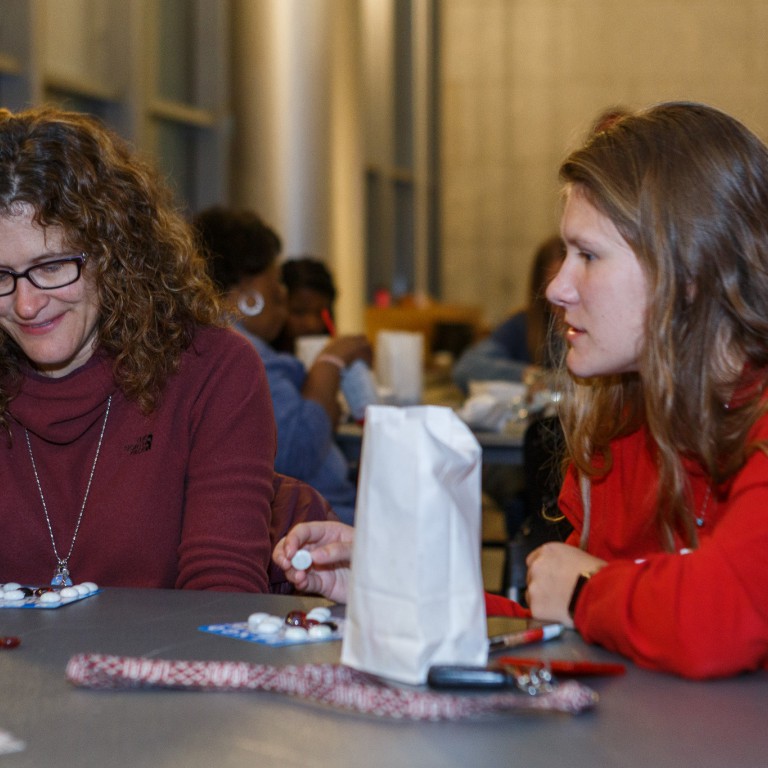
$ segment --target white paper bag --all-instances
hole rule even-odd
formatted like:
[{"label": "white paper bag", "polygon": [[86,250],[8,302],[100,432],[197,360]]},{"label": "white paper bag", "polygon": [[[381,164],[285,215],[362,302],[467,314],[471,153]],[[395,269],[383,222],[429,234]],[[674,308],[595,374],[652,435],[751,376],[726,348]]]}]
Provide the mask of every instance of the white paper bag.
[{"label": "white paper bag", "polygon": [[367,408],[364,431],[355,521],[355,538],[341,661],[348,666],[409,684],[423,683],[432,664],[485,664],[487,660],[487,636],[481,566],[481,449],[470,429],[448,408],[429,406],[403,408],[377,405]]},{"label": "white paper bag", "polygon": [[399,405],[417,405],[422,401],[423,378],[424,336],[420,333],[400,331],[379,331],[376,338],[376,356],[375,363],[376,379],[380,386],[392,394],[393,402]]}]

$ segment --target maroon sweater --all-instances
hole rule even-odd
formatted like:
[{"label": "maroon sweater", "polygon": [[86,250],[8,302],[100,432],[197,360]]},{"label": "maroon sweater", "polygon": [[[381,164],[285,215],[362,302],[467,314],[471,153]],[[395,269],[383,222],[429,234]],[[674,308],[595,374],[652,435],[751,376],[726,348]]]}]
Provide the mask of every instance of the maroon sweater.
[{"label": "maroon sweater", "polygon": [[184,353],[179,371],[169,379],[157,409],[147,417],[115,387],[108,360],[96,353],[81,369],[56,380],[30,372],[10,407],[12,444],[0,438],[0,582],[49,583],[56,561],[25,438],[27,427],[58,550],[62,558],[68,553],[89,477],[110,393],[112,404],[90,493],[69,564],[73,582],[93,581],[102,586],[115,586],[267,591],[270,548],[269,528],[276,435],[269,392],[262,363],[251,345],[229,329],[200,329],[191,348]]}]

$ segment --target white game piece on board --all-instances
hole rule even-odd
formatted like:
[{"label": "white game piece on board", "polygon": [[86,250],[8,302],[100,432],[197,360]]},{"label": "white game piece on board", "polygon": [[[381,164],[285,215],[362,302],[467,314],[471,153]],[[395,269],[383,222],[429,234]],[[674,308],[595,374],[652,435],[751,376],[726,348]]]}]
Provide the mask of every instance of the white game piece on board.
[{"label": "white game piece on board", "polygon": [[80,597],[80,593],[76,587],[71,586],[69,587],[65,587],[60,590],[59,594],[62,599],[68,599]]},{"label": "white game piece on board", "polygon": [[259,624],[257,633],[263,635],[269,635],[278,633],[284,627],[284,622],[280,617],[270,616],[265,619]]},{"label": "white game piece on board", "polygon": [[3,584],[2,589],[6,592],[14,591],[20,589],[21,585],[15,582],[10,582]]},{"label": "white game piece on board", "polygon": [[304,627],[296,626],[288,626],[285,630],[284,637],[286,640],[293,641],[305,640],[308,636],[308,631]]},{"label": "white game piece on board", "polygon": [[257,612],[249,615],[247,622],[249,631],[253,632],[257,632],[260,624],[266,619],[270,617],[270,614],[263,612]]},{"label": "white game piece on board", "polygon": [[326,624],[319,624],[310,627],[308,631],[309,637],[313,639],[324,639],[330,637],[332,633],[331,627]]},{"label": "white game piece on board", "polygon": [[331,616],[331,611],[328,607],[322,606],[318,606],[311,609],[307,614],[307,619],[312,619],[321,622],[327,621]]},{"label": "white game piece on board", "polygon": [[62,601],[62,597],[58,592],[54,591],[44,592],[38,596],[38,602],[42,604],[57,604]]}]

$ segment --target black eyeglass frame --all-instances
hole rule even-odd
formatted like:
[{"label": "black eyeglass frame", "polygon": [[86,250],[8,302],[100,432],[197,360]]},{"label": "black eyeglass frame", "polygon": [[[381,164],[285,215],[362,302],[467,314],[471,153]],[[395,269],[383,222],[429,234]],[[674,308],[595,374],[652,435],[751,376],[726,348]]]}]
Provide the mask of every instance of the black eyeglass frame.
[{"label": "black eyeglass frame", "polygon": [[[24,278],[28,280],[32,285],[41,290],[54,290],[65,287],[74,283],[80,279],[83,267],[87,260],[87,255],[82,253],[33,265],[21,273],[5,268],[0,268],[0,276],[7,275],[13,278],[13,283],[12,288],[8,291],[3,291],[0,286],[0,298],[11,295],[16,291],[18,279]],[[41,285],[34,279],[34,271],[52,265],[60,264],[75,263],[77,267],[77,272],[74,278],[58,285],[52,286],[47,286]]]}]

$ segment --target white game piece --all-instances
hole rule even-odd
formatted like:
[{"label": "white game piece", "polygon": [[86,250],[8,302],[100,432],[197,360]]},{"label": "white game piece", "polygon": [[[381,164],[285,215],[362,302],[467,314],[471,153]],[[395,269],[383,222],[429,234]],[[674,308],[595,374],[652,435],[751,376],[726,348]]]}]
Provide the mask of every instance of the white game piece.
[{"label": "white game piece", "polygon": [[284,625],[284,621],[280,618],[275,616],[270,616],[259,624],[257,634],[270,635],[278,633]]},{"label": "white game piece", "polygon": [[2,588],[4,592],[9,592],[14,591],[20,589],[21,585],[15,582],[9,582],[4,584],[3,584]]},{"label": "white game piece", "polygon": [[87,596],[90,592],[89,588],[83,584],[77,584],[72,587],[78,592],[78,596]]},{"label": "white game piece", "polygon": [[331,610],[327,607],[323,606],[319,606],[311,609],[307,614],[307,619],[315,620],[321,622],[327,621],[331,616]]},{"label": "white game piece", "polygon": [[26,596],[24,592],[20,589],[14,589],[5,591],[4,596],[5,600],[10,602],[15,601],[23,601]]},{"label": "white game piece", "polygon": [[258,626],[266,619],[270,617],[270,614],[263,612],[257,612],[249,615],[247,622],[249,631],[254,632],[258,632]]},{"label": "white game piece", "polygon": [[312,556],[309,550],[303,549],[299,549],[295,554],[291,560],[291,564],[294,569],[303,571],[308,569],[313,564]]},{"label": "white game piece", "polygon": [[68,599],[80,597],[80,593],[76,587],[71,586],[69,587],[65,587],[60,590],[59,594],[62,599]]},{"label": "white game piece", "polygon": [[304,627],[296,626],[287,626],[284,636],[286,640],[297,641],[305,640],[308,636],[308,631]]},{"label": "white game piece", "polygon": [[61,602],[62,598],[59,593],[54,591],[44,592],[38,596],[38,602],[42,604],[57,604]]},{"label": "white game piece", "polygon": [[326,624],[319,624],[309,627],[308,633],[309,637],[313,639],[324,639],[330,637],[332,633],[331,627]]},{"label": "white game piece", "polygon": [[98,591],[98,585],[90,581],[85,581],[80,586],[88,589],[89,595]]}]

